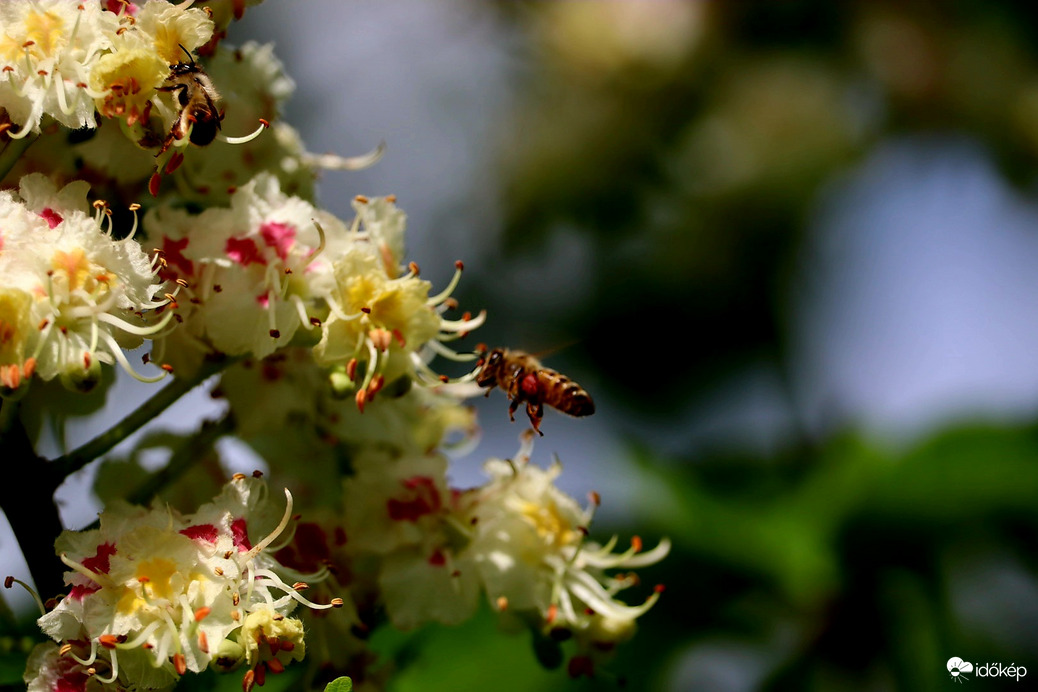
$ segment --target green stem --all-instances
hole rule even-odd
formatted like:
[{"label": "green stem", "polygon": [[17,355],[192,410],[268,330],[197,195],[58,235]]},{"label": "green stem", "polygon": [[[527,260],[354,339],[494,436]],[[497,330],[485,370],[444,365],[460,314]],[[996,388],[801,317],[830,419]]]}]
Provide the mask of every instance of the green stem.
[{"label": "green stem", "polygon": [[219,438],[234,431],[235,422],[230,414],[217,421],[206,421],[198,433],[185,440],[173,453],[167,464],[152,475],[127,496],[128,501],[135,504],[144,504],[150,501],[158,492],[178,479],[210,450]]},{"label": "green stem", "polygon": [[62,479],[79,470],[95,459],[106,453],[141,427],[154,419],[163,411],[195,387],[233,362],[233,358],[224,358],[219,361],[205,363],[193,378],[176,378],[121,421],[108,430],[64,456],[53,460],[52,465]]}]

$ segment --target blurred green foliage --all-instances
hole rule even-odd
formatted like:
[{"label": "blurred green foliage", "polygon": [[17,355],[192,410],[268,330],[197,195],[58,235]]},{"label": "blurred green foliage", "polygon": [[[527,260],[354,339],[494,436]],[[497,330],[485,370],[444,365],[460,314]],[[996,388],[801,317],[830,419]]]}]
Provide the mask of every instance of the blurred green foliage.
[{"label": "blurred green foliage", "polygon": [[[786,0],[781,2],[509,3],[496,8],[523,35],[525,80],[512,119],[502,124],[501,161],[505,229],[500,254],[465,277],[470,298],[519,326],[501,337],[519,345],[530,332],[556,341],[577,372],[592,372],[614,410],[676,422],[709,394],[763,363],[791,388],[792,286],[801,276],[806,227],[822,192],[883,141],[906,134],[955,133],[985,145],[1007,180],[1028,191],[1038,170],[1038,14],[1029,3]],[[944,667],[950,656],[1027,666],[1037,676],[1038,427],[1029,426],[954,427],[906,450],[888,446],[850,425],[817,435],[791,430],[784,446],[766,453],[715,449],[662,458],[648,434],[632,443],[630,479],[646,500],[618,530],[674,539],[671,557],[645,576],[667,585],[665,596],[602,677],[550,687],[535,673],[498,680],[495,689],[613,689],[622,675],[628,689],[941,689],[952,683]],[[551,284],[562,276],[556,298],[536,280]],[[712,678],[725,663],[732,679]]]}]

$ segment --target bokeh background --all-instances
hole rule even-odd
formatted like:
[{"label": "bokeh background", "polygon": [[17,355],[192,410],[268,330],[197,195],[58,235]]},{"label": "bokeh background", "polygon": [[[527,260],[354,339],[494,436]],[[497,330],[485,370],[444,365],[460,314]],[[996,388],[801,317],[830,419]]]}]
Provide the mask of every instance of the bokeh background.
[{"label": "bokeh background", "polygon": [[[458,258],[467,264],[459,295],[463,308],[490,311],[479,339],[543,354],[547,364],[573,376],[595,396],[598,413],[581,421],[547,413],[533,460],[562,459],[562,487],[579,498],[593,488],[604,498],[593,533],[674,541],[669,559],[642,573],[646,584],[665,583],[663,599],[643,620],[639,633],[593,681],[542,668],[529,635],[498,636],[488,616],[461,628],[436,627],[375,643],[405,663],[395,690],[822,690],[939,690],[955,684],[945,667],[950,657],[1028,667],[1023,685],[1038,680],[1038,284],[1038,14],[1030,3],[975,0],[776,0],[772,2],[469,2],[458,0],[267,0],[231,29],[231,42],[272,42],[298,87],[286,113],[312,151],[356,155],[386,142],[386,157],[368,171],[326,173],[319,186],[322,204],[348,218],[352,196],[394,194],[409,217],[409,255],[436,286],[445,285]],[[513,454],[524,422],[508,423],[505,398],[479,400],[484,433],[476,452],[457,460],[452,478],[460,487],[480,482],[480,459]],[[94,514],[69,501],[69,524]],[[976,678],[967,683],[984,690],[1009,684]]]}]

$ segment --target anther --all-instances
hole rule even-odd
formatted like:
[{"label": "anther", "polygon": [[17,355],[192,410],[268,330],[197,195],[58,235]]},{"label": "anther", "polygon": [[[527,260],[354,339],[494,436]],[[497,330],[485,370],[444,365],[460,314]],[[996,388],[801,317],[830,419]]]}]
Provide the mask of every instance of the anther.
[{"label": "anther", "polygon": [[175,371],[172,365],[168,363],[164,363],[160,365],[160,368],[164,371],[171,374]]},{"label": "anther", "polygon": [[170,158],[165,168],[165,174],[172,174],[183,162],[185,158],[182,152],[176,151]]},{"label": "anther", "polygon": [[369,200],[366,196],[362,195],[356,195],[354,199],[359,203],[364,204],[368,204]]}]

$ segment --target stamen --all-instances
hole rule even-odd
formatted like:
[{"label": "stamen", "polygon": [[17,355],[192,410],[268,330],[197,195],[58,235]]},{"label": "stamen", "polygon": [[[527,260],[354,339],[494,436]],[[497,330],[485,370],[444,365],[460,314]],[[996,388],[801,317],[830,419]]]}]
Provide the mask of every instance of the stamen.
[{"label": "stamen", "polygon": [[7,576],[4,582],[4,587],[10,589],[14,583],[16,583],[23,587],[32,597],[39,608],[42,616],[46,611],[42,600],[36,591],[25,582],[16,578],[13,576]]},{"label": "stamen", "polygon": [[80,664],[84,666],[89,666],[96,660],[97,654],[97,641],[91,638],[90,643],[90,655],[85,659],[80,659],[70,647],[67,655]]},{"label": "stamen", "polygon": [[311,252],[308,258],[310,263],[314,262],[323,252],[326,246],[326,234],[322,226],[318,223],[316,219],[311,219],[319,235],[319,246]]},{"label": "stamen", "polygon": [[122,350],[111,335],[102,331],[100,335],[108,346],[112,355],[119,364],[127,373],[139,381],[145,383],[153,383],[161,380],[168,374],[164,372],[152,377],[147,377],[136,372],[130,364]]},{"label": "stamen", "polygon": [[107,588],[114,588],[115,585],[107,575],[95,572],[78,562],[69,558],[64,552],[59,555],[60,560],[75,571],[90,579],[102,587]]},{"label": "stamen", "polygon": [[[63,114],[67,116],[71,115],[76,110],[67,105],[66,92],[65,93],[64,80],[59,77],[61,76],[56,74],[55,85],[55,90],[57,97],[59,107]],[[77,28],[79,19],[77,15]]]},{"label": "stamen", "polygon": [[385,142],[381,142],[376,148],[367,154],[353,157],[343,157],[332,154],[317,155],[308,153],[303,156],[303,160],[307,165],[328,170],[360,170],[371,166],[378,162],[384,154],[386,147]]},{"label": "stamen", "polygon": [[287,527],[292,515],[293,499],[290,491],[286,487],[284,490],[286,497],[286,509],[281,521],[275,529],[256,545],[239,559],[239,566],[245,564],[249,564],[251,573],[251,561],[262,551],[273,542],[282,531]]},{"label": "stamen", "polygon": [[427,305],[434,306],[444,302],[453,292],[459,283],[463,269],[463,265],[460,260],[455,263],[456,270],[446,289],[437,295],[430,298],[426,301]]},{"label": "stamen", "polygon": [[269,122],[260,118],[260,126],[254,131],[248,135],[237,137],[228,137],[221,134],[217,134],[217,138],[218,140],[232,145],[243,144],[251,141],[258,137],[263,131],[269,127]]},{"label": "stamen", "polygon": [[449,360],[457,362],[470,362],[478,359],[480,356],[475,353],[467,353],[463,354],[455,352],[436,340],[430,340],[426,345],[437,354]]}]

